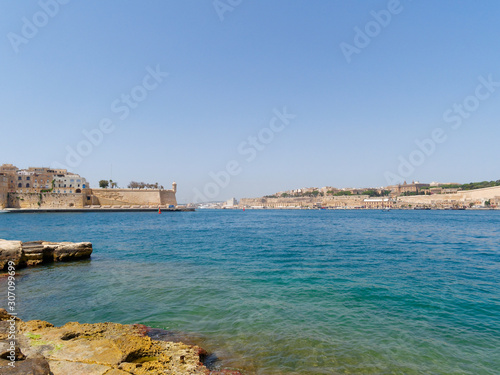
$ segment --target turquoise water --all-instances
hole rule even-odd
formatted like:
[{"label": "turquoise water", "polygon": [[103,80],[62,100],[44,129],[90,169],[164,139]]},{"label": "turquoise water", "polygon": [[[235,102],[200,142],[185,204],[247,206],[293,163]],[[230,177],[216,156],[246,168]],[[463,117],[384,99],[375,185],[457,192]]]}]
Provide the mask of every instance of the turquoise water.
[{"label": "turquoise water", "polygon": [[[454,211],[275,211],[271,210],[239,211],[202,210],[192,213],[163,213],[0,214],[0,239],[92,241],[95,247],[91,261],[52,265],[21,271],[17,287],[19,313],[23,319],[43,319],[59,325],[68,321],[137,323],[186,333],[221,359],[223,366],[241,368],[252,374],[498,374],[500,367],[500,212]],[[5,307],[5,279],[0,279],[0,306]]]}]

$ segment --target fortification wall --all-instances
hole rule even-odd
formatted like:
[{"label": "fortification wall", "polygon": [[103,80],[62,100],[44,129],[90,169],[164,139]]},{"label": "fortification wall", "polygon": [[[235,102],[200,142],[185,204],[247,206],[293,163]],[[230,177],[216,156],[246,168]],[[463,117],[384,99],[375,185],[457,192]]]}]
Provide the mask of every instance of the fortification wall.
[{"label": "fortification wall", "polygon": [[478,203],[487,200],[494,200],[500,197],[500,185],[499,187],[495,187],[466,191],[462,191],[452,194],[416,195],[418,196],[402,196],[398,197],[398,202],[408,204],[439,205],[462,204],[464,205],[470,203]]},{"label": "fortification wall", "polygon": [[174,190],[142,189],[92,189],[93,200],[93,204],[116,206],[129,205],[177,205]]},{"label": "fortification wall", "polygon": [[8,193],[8,202],[7,206],[10,208],[32,209],[45,208],[83,208],[87,197],[83,194],[68,194],[46,193]]},{"label": "fortification wall", "polygon": [[316,197],[308,197],[266,198],[242,198],[240,202],[240,206],[263,206],[272,208],[289,207],[311,207],[315,204],[319,203],[323,206],[336,207],[354,207],[363,205],[363,200],[369,197],[368,195],[355,195],[353,196],[332,196],[324,197],[320,196]]},{"label": "fortification wall", "polygon": [[4,176],[0,175],[0,209],[6,208],[8,204],[8,178]]},{"label": "fortification wall", "polygon": [[177,206],[176,195],[174,191],[172,190],[161,190],[160,193],[160,201],[162,205],[172,205]]},{"label": "fortification wall", "polygon": [[500,186],[496,186],[498,187],[493,187],[481,189],[466,191],[462,191],[457,193],[463,195],[464,195],[467,200],[467,198],[472,199],[492,199],[498,197],[500,197]]},{"label": "fortification wall", "polygon": [[347,195],[345,196],[331,196],[323,198],[322,202],[323,206],[332,207],[357,207],[365,205],[363,200],[369,198],[369,195]]},{"label": "fortification wall", "polygon": [[311,206],[313,199],[308,197],[301,197],[299,198],[242,198],[240,201],[240,206],[245,206],[258,207],[262,206],[274,208],[285,207],[298,207]]}]

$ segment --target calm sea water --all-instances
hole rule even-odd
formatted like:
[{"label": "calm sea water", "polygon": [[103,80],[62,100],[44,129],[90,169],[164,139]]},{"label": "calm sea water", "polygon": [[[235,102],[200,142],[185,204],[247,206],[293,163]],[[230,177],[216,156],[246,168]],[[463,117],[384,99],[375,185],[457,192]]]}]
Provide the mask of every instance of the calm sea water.
[{"label": "calm sea water", "polygon": [[[21,271],[17,287],[19,314],[24,319],[43,319],[60,326],[68,321],[137,323],[190,334],[196,342],[220,357],[224,366],[244,369],[248,374],[498,374],[500,367],[500,212],[454,211],[217,211],[202,210],[192,213],[163,213],[0,214],[0,239],[91,241],[95,245],[91,261],[52,265]],[[6,307],[4,278],[0,283],[0,306]]]}]

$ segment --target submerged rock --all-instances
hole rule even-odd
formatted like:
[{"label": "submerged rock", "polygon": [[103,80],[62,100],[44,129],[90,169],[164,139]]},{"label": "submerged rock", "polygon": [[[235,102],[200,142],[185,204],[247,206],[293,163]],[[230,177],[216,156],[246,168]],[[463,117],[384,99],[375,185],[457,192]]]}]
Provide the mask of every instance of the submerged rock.
[{"label": "submerged rock", "polygon": [[11,241],[0,239],[0,270],[6,269],[9,261],[13,262],[16,268],[38,265],[44,263],[85,259],[89,258],[93,250],[91,242],[74,243],[70,242],[55,242],[35,241],[31,242]]},{"label": "submerged rock", "polygon": [[[17,337],[16,351],[19,355],[14,368],[8,365],[9,359],[0,358],[0,374],[6,374],[101,375],[190,374],[194,375],[225,374],[240,374],[236,371],[212,372],[202,364],[202,359],[207,353],[198,346],[171,342],[158,341],[146,336],[144,326],[109,323],[82,324],[74,322],[68,323],[61,327],[55,327],[47,322],[36,320],[26,322],[16,319]],[[6,343],[6,324],[0,324],[0,343]],[[0,309],[0,323],[7,323],[11,318],[4,309]]]}]

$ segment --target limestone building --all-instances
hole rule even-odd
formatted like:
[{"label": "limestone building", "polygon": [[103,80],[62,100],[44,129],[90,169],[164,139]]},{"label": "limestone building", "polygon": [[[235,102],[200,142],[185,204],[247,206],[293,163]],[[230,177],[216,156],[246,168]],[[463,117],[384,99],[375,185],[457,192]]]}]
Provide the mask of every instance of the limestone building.
[{"label": "limestone building", "polygon": [[112,208],[166,207],[177,206],[176,195],[177,185],[174,181],[171,190],[157,189],[91,189],[86,179],[78,174],[72,173],[64,169],[56,169],[32,167],[22,170],[11,164],[2,164],[0,168],[0,208],[71,208],[100,207],[104,206]]},{"label": "limestone building", "polygon": [[7,177],[4,175],[0,175],[0,209],[7,207],[8,197],[8,185],[9,181]]},{"label": "limestone building", "polygon": [[412,183],[408,185],[406,181],[405,181],[403,182],[405,183],[386,187],[388,188],[387,189],[391,191],[391,195],[401,195],[407,193],[413,193],[418,194],[421,190],[422,188],[431,186],[429,185],[431,184],[426,184],[412,181]]},{"label": "limestone building", "polygon": [[69,173],[64,169],[53,169],[41,167],[31,167],[27,169],[19,169],[11,164],[5,164],[0,166],[0,175],[6,176],[8,180],[8,190],[12,193],[34,193],[51,192],[65,194],[82,193],[84,189],[89,188],[85,178],[73,173]]}]

